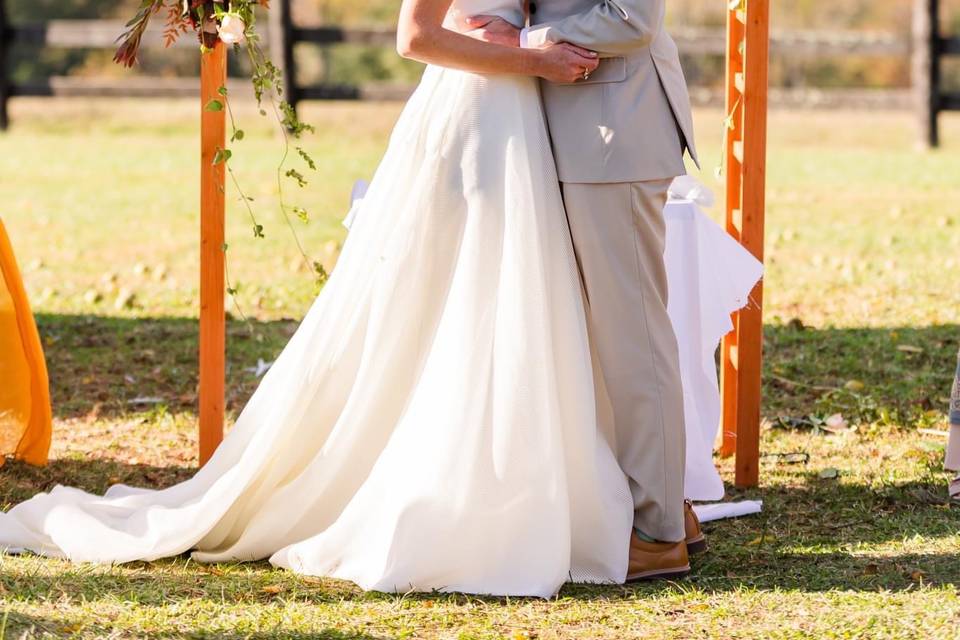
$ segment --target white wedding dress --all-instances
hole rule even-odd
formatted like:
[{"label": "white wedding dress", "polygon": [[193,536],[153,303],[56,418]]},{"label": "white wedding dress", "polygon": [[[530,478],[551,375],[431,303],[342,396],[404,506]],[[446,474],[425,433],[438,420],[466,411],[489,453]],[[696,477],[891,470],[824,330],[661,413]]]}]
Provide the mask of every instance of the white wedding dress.
[{"label": "white wedding dress", "polygon": [[[262,560],[306,574],[343,578],[375,591],[435,590],[551,597],[565,581],[620,583],[625,577],[633,507],[628,485],[612,454],[610,426],[598,424],[584,306],[535,79],[523,77],[486,76],[429,66],[399,120],[329,282],[211,460],[190,480],[161,491],[114,486],[102,497],[60,485],[0,515],[0,545],[78,561],[119,562],[156,559],[190,551],[198,562]],[[519,25],[521,0],[455,0],[450,20],[461,14],[496,13]]]}]

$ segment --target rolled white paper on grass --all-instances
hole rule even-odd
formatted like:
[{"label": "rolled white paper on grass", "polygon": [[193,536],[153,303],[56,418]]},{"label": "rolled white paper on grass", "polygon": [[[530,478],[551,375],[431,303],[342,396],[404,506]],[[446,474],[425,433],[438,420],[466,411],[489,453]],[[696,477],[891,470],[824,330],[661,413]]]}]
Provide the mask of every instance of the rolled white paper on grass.
[{"label": "rolled white paper on grass", "polygon": [[735,518],[762,512],[762,500],[742,500],[744,501],[703,504],[695,504],[693,508],[696,514],[701,522],[708,522],[721,519]]}]

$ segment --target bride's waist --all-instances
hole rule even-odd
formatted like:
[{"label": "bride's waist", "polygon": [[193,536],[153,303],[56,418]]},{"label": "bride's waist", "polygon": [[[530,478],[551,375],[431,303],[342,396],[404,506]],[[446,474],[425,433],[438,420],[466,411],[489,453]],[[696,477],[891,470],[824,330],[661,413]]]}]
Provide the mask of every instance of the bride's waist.
[{"label": "bride's waist", "polygon": [[436,127],[443,127],[445,123],[452,123],[458,126],[475,126],[508,127],[515,122],[533,122],[543,117],[537,81],[532,77],[513,75],[482,74],[436,66],[427,66],[420,83],[404,110],[417,120],[428,120]]},{"label": "bride's waist", "polygon": [[492,82],[505,86],[530,87],[536,86],[537,82],[535,77],[504,73],[486,73],[428,64],[425,69],[420,84],[431,82],[453,82],[486,84]]}]

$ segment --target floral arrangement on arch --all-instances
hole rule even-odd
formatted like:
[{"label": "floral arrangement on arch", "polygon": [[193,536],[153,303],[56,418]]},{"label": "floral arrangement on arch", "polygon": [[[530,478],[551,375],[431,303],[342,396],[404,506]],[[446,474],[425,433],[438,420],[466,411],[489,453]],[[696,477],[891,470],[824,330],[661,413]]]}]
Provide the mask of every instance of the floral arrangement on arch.
[{"label": "floral arrangement on arch", "polygon": [[120,37],[121,43],[114,58],[116,62],[129,67],[135,63],[142,38],[153,16],[161,12],[165,13],[164,45],[171,46],[181,35],[192,31],[196,32],[202,47],[212,48],[218,38],[226,44],[241,44],[247,40],[247,32],[254,36],[255,18],[254,10],[257,5],[269,8],[269,0],[143,0],[135,17],[126,25],[127,31]]},{"label": "floral arrangement on arch", "polygon": [[[218,40],[235,48],[237,52],[245,51],[250,63],[253,90],[261,115],[274,114],[284,134],[284,149],[277,171],[277,185],[281,212],[287,221],[297,247],[308,268],[314,274],[318,288],[326,280],[327,274],[322,264],[309,258],[304,251],[290,218],[290,213],[306,223],[310,219],[304,207],[288,205],[284,197],[284,180],[290,180],[300,188],[308,184],[303,173],[286,165],[294,150],[308,170],[316,171],[316,164],[303,147],[295,143],[305,132],[314,131],[313,127],[300,121],[295,109],[284,99],[283,74],[262,49],[261,39],[256,30],[256,8],[269,9],[269,0],[142,0],[136,14],[126,25],[126,31],[117,39],[120,43],[113,61],[130,68],[137,62],[142,39],[152,19],[161,13],[165,20],[163,39],[168,48],[183,35],[192,32],[196,33],[202,53],[212,49]],[[213,163],[224,163],[252,222],[254,237],[263,238],[263,225],[258,223],[252,205],[253,199],[244,193],[229,164],[233,154],[229,148],[218,149]],[[243,141],[244,131],[238,128],[228,101],[226,86],[221,86],[218,91],[224,100],[213,99],[204,106],[207,111],[229,111],[231,130],[230,143]],[[228,283],[228,290],[236,302],[237,288]]]}]

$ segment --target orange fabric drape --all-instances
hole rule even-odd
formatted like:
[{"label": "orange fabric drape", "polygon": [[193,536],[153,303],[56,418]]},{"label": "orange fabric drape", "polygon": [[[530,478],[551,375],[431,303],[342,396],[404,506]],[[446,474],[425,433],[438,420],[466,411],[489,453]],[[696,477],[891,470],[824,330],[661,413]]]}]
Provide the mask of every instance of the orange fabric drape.
[{"label": "orange fabric drape", "polygon": [[28,304],[26,295],[10,242],[0,218],[0,466],[4,456],[11,454],[31,464],[40,465],[46,464],[51,440],[51,412],[47,371],[39,334]]}]

